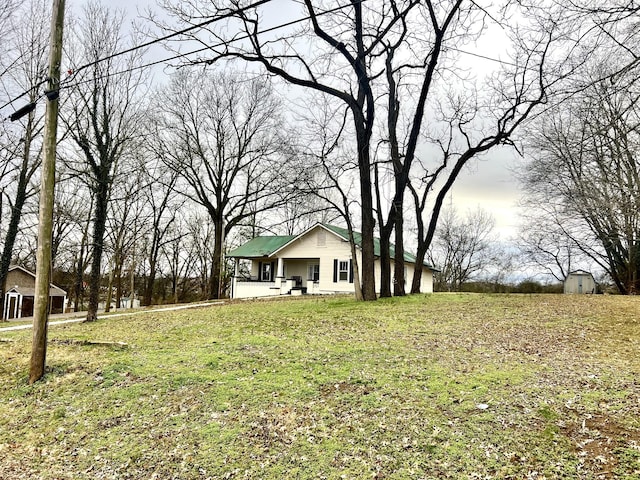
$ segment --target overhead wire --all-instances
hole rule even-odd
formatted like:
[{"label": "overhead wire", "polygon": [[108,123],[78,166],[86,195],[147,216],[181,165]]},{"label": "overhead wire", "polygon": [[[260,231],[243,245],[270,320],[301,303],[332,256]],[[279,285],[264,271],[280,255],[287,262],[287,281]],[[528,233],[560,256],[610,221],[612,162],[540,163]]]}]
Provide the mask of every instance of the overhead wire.
[{"label": "overhead wire", "polygon": [[272,1],[273,0],[257,0],[251,4],[233,9],[202,22],[190,26],[183,29],[149,41],[115,53],[88,63],[78,68],[74,73],[78,72],[86,68],[122,55],[133,52],[184,34],[196,29],[204,27],[213,23],[233,16],[244,11],[261,6]]},{"label": "overhead wire", "polygon": [[[10,100],[1,106],[0,105],[0,110],[12,104],[16,101],[25,96],[30,94],[35,90],[39,88],[48,81],[48,79],[44,79],[33,86],[29,88],[19,95]],[[38,98],[38,99],[42,97],[42,95],[41,94]]]},{"label": "overhead wire", "polygon": [[[176,55],[152,62],[107,74],[87,80],[82,80],[70,85],[63,85],[70,80],[61,81],[61,88],[68,88],[90,82],[96,79],[104,78],[108,78],[115,75],[127,73],[137,70],[146,68],[174,60],[217,48],[225,45],[250,38],[252,34],[246,34],[234,38],[228,41],[222,41],[216,44],[206,46],[188,52],[176,54]],[[289,27],[307,20],[311,19],[310,15],[294,20],[273,26],[257,32],[257,35],[266,34],[284,28]],[[351,4],[346,4],[324,11],[317,13],[316,16],[326,15],[346,8],[351,6]]]},{"label": "overhead wire", "polygon": [[[74,70],[70,77],[60,82],[60,88],[68,88],[90,82],[96,79],[105,78],[138,70],[165,63],[226,45],[226,44],[248,39],[253,34],[247,34],[225,41],[203,47],[184,53],[180,53],[170,57],[115,72],[111,72],[98,77],[69,84],[82,70],[106,61],[156,44],[231,17],[241,12],[267,4],[273,0],[259,0],[248,5],[231,10],[204,21],[185,28],[101,58],[83,65]],[[453,47],[447,47],[447,49],[463,54],[509,66],[518,66],[514,63]],[[287,22],[259,31],[257,35],[268,33],[312,19],[311,14],[301,18]],[[38,88],[49,80],[45,79],[2,105],[0,109],[4,108]],[[337,12],[353,5],[350,3],[316,13],[315,17]],[[41,94],[36,101],[45,95]],[[368,0],[359,0],[363,2]]]},{"label": "overhead wire", "polygon": [[[232,39],[203,47],[183,53],[179,53],[173,56],[122,70],[105,74],[91,79],[78,81],[69,85],[65,84],[72,80],[68,79],[61,82],[61,88],[69,88],[93,81],[99,79],[132,72],[138,70],[173,61],[181,58],[185,58],[195,54],[214,49],[232,43],[250,38],[254,34],[245,34]],[[445,47],[449,50],[463,54],[505,65],[517,67],[518,65],[514,63],[461,49],[453,47]],[[268,33],[300,23],[312,19],[311,14],[298,19],[276,25],[260,31],[255,34],[260,35]],[[352,6],[352,4],[347,4],[317,13],[315,17],[333,13]],[[96,61],[81,67],[83,69],[100,62]],[[116,54],[99,60],[104,61],[109,58],[113,58]],[[186,29],[179,32],[181,34],[192,29]],[[127,51],[117,53],[117,55],[126,53]],[[165,39],[170,36],[166,36],[162,39]],[[129,48],[129,52],[134,50]],[[363,2],[367,0],[360,0]]]},{"label": "overhead wire", "polygon": [[[135,46],[98,59],[83,65],[74,70],[72,76],[73,78],[79,72],[92,66],[116,57],[139,50],[189,32],[196,29],[204,27],[213,23],[233,16],[244,11],[261,6],[273,0],[258,0],[248,5],[233,9],[202,22],[190,26],[180,30]],[[36,90],[50,79],[46,78],[34,86],[24,91],[24,92],[8,101],[0,107],[0,110],[14,103],[14,102]],[[43,98],[41,94],[38,99]],[[160,62],[152,62],[155,64]]]}]

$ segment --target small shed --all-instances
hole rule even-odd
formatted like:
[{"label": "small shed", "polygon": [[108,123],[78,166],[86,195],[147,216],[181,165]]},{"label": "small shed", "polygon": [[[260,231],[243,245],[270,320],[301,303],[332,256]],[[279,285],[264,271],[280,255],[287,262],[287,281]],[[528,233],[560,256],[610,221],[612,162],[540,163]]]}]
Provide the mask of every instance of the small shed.
[{"label": "small shed", "polygon": [[596,283],[593,275],[589,272],[582,270],[575,270],[577,271],[570,272],[565,279],[564,284],[564,294],[592,294],[596,293]]},{"label": "small shed", "polygon": [[[6,281],[6,288],[2,315],[2,319],[6,320],[33,316],[34,312],[35,282],[35,274],[19,266],[14,266],[9,269]],[[63,290],[51,283],[49,293],[49,312],[53,314],[58,313],[64,313],[67,299],[67,293]]]}]

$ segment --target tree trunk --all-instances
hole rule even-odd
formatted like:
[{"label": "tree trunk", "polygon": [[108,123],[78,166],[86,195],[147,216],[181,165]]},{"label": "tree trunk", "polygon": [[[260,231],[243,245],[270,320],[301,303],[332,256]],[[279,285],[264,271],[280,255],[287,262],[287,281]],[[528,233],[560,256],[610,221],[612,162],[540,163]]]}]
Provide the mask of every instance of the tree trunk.
[{"label": "tree trunk", "polygon": [[123,289],[122,282],[123,257],[121,253],[120,254],[116,264],[115,278],[116,290],[116,306],[115,304],[116,309],[121,308],[121,301]]},{"label": "tree trunk", "polygon": [[419,242],[419,244],[416,255],[414,274],[412,282],[411,293],[416,294],[420,293],[421,285],[421,280],[423,269],[424,261],[426,254],[426,250],[424,242]]},{"label": "tree trunk", "polygon": [[85,264],[86,259],[84,254],[88,254],[88,246],[89,228],[91,221],[91,216],[93,208],[93,197],[92,195],[88,211],[89,215],[83,228],[81,243],[77,261],[77,268],[75,274],[74,293],[75,297],[74,302],[74,309],[76,312],[84,309],[84,296],[83,287]]},{"label": "tree trunk", "polygon": [[380,297],[391,297],[391,279],[390,256],[390,246],[389,233],[386,228],[381,228],[379,241],[380,247],[380,255],[379,259],[381,276],[380,281]]},{"label": "tree trunk", "polygon": [[155,280],[156,272],[156,263],[150,261],[150,266],[149,275],[147,278],[145,288],[144,297],[143,301],[144,305],[148,306],[152,304],[153,292]]},{"label": "tree trunk", "polygon": [[362,267],[362,300],[367,301],[377,300],[375,284],[375,254],[374,247],[375,225],[373,204],[369,142],[370,135],[365,128],[365,121],[361,112],[354,111],[358,151],[359,179],[361,198],[361,220],[362,224],[361,241]]},{"label": "tree trunk", "polygon": [[380,254],[379,258],[380,264],[380,298],[386,298],[391,297],[391,279],[390,256],[390,238],[392,222],[390,218],[385,225],[383,214],[382,197],[380,190],[381,183],[379,176],[379,170],[376,165],[374,168],[374,181],[376,196],[376,209],[380,234],[379,242],[380,248]]},{"label": "tree trunk", "polygon": [[135,242],[132,250],[132,254],[130,270],[130,294],[129,296],[130,300],[129,307],[130,309],[134,308],[134,303],[135,281]]},{"label": "tree trunk", "polygon": [[[171,278],[171,289],[172,299],[173,303],[179,303],[178,284],[178,278],[177,274],[173,274]],[[163,287],[163,293],[165,289]]]},{"label": "tree trunk", "polygon": [[79,254],[76,264],[76,268],[74,284],[74,311],[79,311],[83,306],[82,296],[83,294],[82,289],[83,285],[84,253],[84,245],[82,245]]},{"label": "tree trunk", "polygon": [[351,248],[352,260],[353,278],[355,299],[358,301],[362,301],[363,299],[362,289],[360,279],[359,263],[357,260],[357,252],[355,244],[352,240],[350,243]]},{"label": "tree trunk", "polygon": [[115,264],[110,270],[108,283],[106,300],[105,301],[105,313],[109,313],[111,309],[111,305],[113,298],[113,288],[115,273]]},{"label": "tree trunk", "polygon": [[154,225],[154,230],[149,255],[149,273],[144,288],[144,296],[143,301],[144,305],[151,305],[153,301],[153,293],[155,280],[157,272],[157,262],[159,251],[159,246],[158,229],[156,225]]},{"label": "tree trunk", "polygon": [[31,176],[29,165],[30,150],[33,132],[34,114],[32,111],[28,117],[27,125],[25,133],[25,142],[23,152],[23,158],[16,193],[15,200],[11,209],[9,224],[5,238],[2,254],[0,258],[0,314],[3,313],[6,281],[13,254],[13,250],[18,232],[20,220],[22,215],[22,210],[27,198],[26,192],[28,183]]},{"label": "tree trunk", "polygon": [[93,252],[92,265],[89,282],[89,301],[87,317],[85,321],[90,322],[97,320],[97,315],[100,291],[101,277],[101,263],[104,245],[104,236],[106,228],[106,223],[108,207],[108,182],[102,181],[98,181],[95,210],[93,225],[93,235],[92,239],[93,245]]},{"label": "tree trunk", "polygon": [[362,186],[368,185],[369,192],[362,195],[362,238],[361,242],[362,256],[362,292],[363,300],[368,301],[377,300],[375,284],[375,265],[374,242],[374,232],[375,222],[373,218],[371,191],[370,190],[371,186],[369,178],[360,182]]},{"label": "tree trunk", "polygon": [[405,273],[404,271],[405,265],[404,261],[403,232],[404,225],[403,220],[403,205],[396,204],[395,206],[397,210],[395,226],[395,247],[394,270],[394,296],[406,296],[405,285]]},{"label": "tree trunk", "polygon": [[210,286],[209,291],[209,299],[216,299],[221,298],[221,284],[222,262],[223,244],[224,238],[223,225],[224,221],[220,218],[212,218],[214,225],[214,245],[211,269],[211,277],[209,283]]}]

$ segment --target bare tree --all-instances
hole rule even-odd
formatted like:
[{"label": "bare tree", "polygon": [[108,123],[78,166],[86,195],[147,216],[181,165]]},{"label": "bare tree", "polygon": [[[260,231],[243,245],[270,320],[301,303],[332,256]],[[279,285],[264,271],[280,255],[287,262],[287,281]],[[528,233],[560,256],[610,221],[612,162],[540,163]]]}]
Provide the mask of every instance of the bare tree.
[{"label": "bare tree", "polygon": [[[395,230],[394,295],[405,295],[404,262],[404,200],[417,150],[424,141],[421,135],[425,115],[438,90],[437,85],[447,69],[456,69],[455,65],[447,66],[447,49],[449,45],[461,46],[478,38],[485,29],[485,12],[474,4],[457,1],[448,3],[426,2],[424,6],[415,5],[414,11],[403,16],[395,38],[386,41],[381,55],[384,60],[384,85],[386,101],[386,134],[382,140],[387,147],[381,155],[389,160],[375,164],[378,224],[380,232],[381,279],[380,296],[391,296],[390,236]],[[383,165],[388,170],[393,192],[390,199],[383,203],[381,187],[383,183],[380,170]]]},{"label": "bare tree", "polygon": [[323,220],[329,222],[339,218],[346,227],[350,244],[355,298],[363,301],[363,290],[360,278],[360,264],[358,260],[357,249],[362,237],[356,230],[357,211],[359,192],[357,153],[353,151],[352,143],[344,140],[348,135],[348,110],[340,105],[336,106],[329,102],[326,95],[316,94],[311,108],[300,117],[304,126],[300,131],[300,151],[304,153],[304,161],[307,166],[306,174],[298,185],[305,197],[319,200],[323,214]]},{"label": "bare tree", "polygon": [[[475,2],[387,1],[370,4],[356,0],[345,3],[327,2],[320,7],[307,0],[298,26],[262,35],[265,6],[240,7],[234,1],[227,10],[204,0],[185,5],[168,0],[163,3],[169,12],[188,24],[194,25],[191,8],[197,8],[200,18],[210,18],[211,22],[191,35],[209,47],[207,53],[190,63],[213,63],[227,58],[261,66],[268,72],[308,91],[320,92],[347,109],[350,117],[348,132],[353,136],[358,169],[358,184],[362,237],[363,296],[367,300],[375,300],[373,241],[376,210],[381,234],[382,295],[390,294],[390,271],[389,246],[392,231],[396,233],[396,278],[404,277],[403,236],[404,195],[412,177],[418,216],[423,223],[419,228],[418,262],[411,291],[419,291],[422,262],[433,237],[443,200],[463,167],[473,158],[499,145],[510,143],[512,135],[522,123],[547,97],[547,88],[572,71],[574,64],[562,62],[555,50],[555,65],[562,65],[564,69],[549,68],[552,45],[560,42],[553,18],[537,7],[507,1],[502,11],[490,12]],[[441,99],[448,93],[436,84],[463,77],[456,54],[459,48],[478,39],[488,23],[501,16],[497,27],[512,32],[515,54],[502,73],[492,78],[491,90],[496,95],[483,97],[460,95],[468,86],[452,93],[446,112],[438,110],[446,103]],[[393,193],[388,203],[382,202],[378,190],[378,202],[374,205],[372,151],[375,142],[376,112],[385,98],[388,112],[383,139],[388,144],[387,161],[393,180]],[[441,149],[437,165],[421,166],[426,171],[416,173],[413,166],[422,141],[424,116],[443,114],[438,120],[451,127],[450,138],[432,135],[432,144]],[[220,28],[214,19],[233,17]],[[403,281],[398,281],[394,293],[403,294]],[[210,37],[203,41],[205,30]]]},{"label": "bare tree", "polygon": [[175,188],[179,175],[175,170],[166,169],[158,159],[155,164],[150,164],[149,180],[144,191],[145,198],[150,208],[150,227],[146,235],[147,239],[146,259],[149,269],[145,281],[143,296],[143,305],[151,305],[153,301],[153,293],[161,251],[166,244],[173,242],[175,237],[182,237],[181,233],[172,229],[176,221],[178,212],[185,202],[178,199]]},{"label": "bare tree", "polygon": [[[211,270],[211,263],[213,258],[211,246],[213,242],[214,230],[210,217],[205,213],[197,212],[187,217],[181,216],[172,227],[169,233],[169,241],[165,242],[161,249],[161,254],[164,258],[168,270],[168,274],[171,284],[171,300],[177,304],[181,299],[181,293],[185,294],[185,287],[191,282],[191,291],[197,290],[198,299],[207,299],[209,288],[209,277]],[[163,299],[165,294],[163,289]]]},{"label": "bare tree", "polygon": [[205,208],[214,226],[214,238],[209,290],[209,298],[218,298],[223,294],[220,281],[225,238],[234,227],[258,212],[270,211],[285,203],[293,191],[291,185],[295,183],[295,164],[291,161],[280,113],[280,105],[268,81],[264,79],[248,79],[237,76],[212,75],[206,72],[182,71],[176,74],[160,98],[172,98],[172,103],[161,102],[157,107],[159,112],[157,123],[158,127],[156,154],[183,179],[176,186],[183,194]]},{"label": "bare tree", "polygon": [[[25,204],[29,198],[37,193],[37,188],[32,181],[41,164],[41,141],[39,137],[43,128],[43,117],[34,110],[28,113],[17,127],[5,131],[2,160],[0,182],[0,205],[4,194],[9,201],[9,218],[0,257],[0,312],[4,301],[5,282],[13,255]],[[22,5],[15,15],[6,20],[13,33],[5,44],[8,55],[3,61],[9,62],[10,67],[0,78],[3,90],[9,97],[17,91],[23,91],[27,94],[19,100],[21,106],[25,103],[35,103],[40,93],[37,88],[42,84],[42,79],[47,66],[49,27],[48,4],[41,0],[33,0]],[[10,9],[10,3],[1,8]],[[8,196],[11,190],[14,197]]]},{"label": "bare tree", "polygon": [[572,236],[568,233],[567,228],[572,222],[566,222],[556,216],[553,208],[548,208],[548,203],[542,206],[538,205],[529,205],[525,200],[524,208],[532,211],[533,215],[527,215],[525,221],[521,224],[517,242],[523,264],[528,265],[537,270],[541,270],[545,274],[560,282],[564,281],[566,277],[582,260],[584,256]]},{"label": "bare tree", "polygon": [[[587,74],[574,79],[574,88],[581,89],[600,81],[607,80],[615,82],[618,75],[625,75],[630,71],[637,68],[640,61],[640,49],[638,45],[638,35],[640,31],[638,19],[640,8],[637,2],[625,0],[613,0],[606,2],[600,2],[593,0],[562,0],[557,3],[562,13],[562,22],[574,29],[567,29],[568,37],[579,39],[574,40],[579,48]],[[601,71],[597,77],[587,71],[591,66],[590,56],[595,52],[616,60],[615,68],[609,61],[609,68]]]},{"label": "bare tree", "polygon": [[428,260],[441,269],[434,275],[435,279],[434,289],[441,291],[459,291],[463,283],[469,281],[481,272],[491,263],[493,243],[495,243],[493,232],[495,225],[495,220],[491,214],[480,208],[468,212],[464,217],[460,216],[454,207],[450,206],[446,209],[436,230],[434,240],[428,253]]},{"label": "bare tree", "polygon": [[[352,0],[348,4],[329,8],[314,6],[310,0],[304,0],[304,12],[308,20],[304,26],[288,31],[276,39],[261,35],[263,25],[260,13],[256,8],[237,8],[237,4],[231,3],[229,10],[221,9],[212,2],[198,2],[200,13],[215,18],[223,15],[232,16],[237,20],[232,30],[227,28],[216,30],[215,25],[208,27],[210,54],[204,62],[212,63],[225,58],[258,64],[268,72],[304,89],[323,93],[348,109],[355,138],[360,198],[362,273],[363,300],[376,300],[374,268],[374,210],[372,187],[371,142],[375,118],[375,99],[373,83],[381,71],[373,66],[387,42],[393,42],[399,26],[407,14],[416,6],[418,2],[370,6],[358,0]],[[183,22],[194,23],[188,7],[171,1],[164,1],[165,8]],[[233,38],[240,35],[248,40],[236,43]],[[309,48],[309,39],[314,45]]]},{"label": "bare tree", "polygon": [[13,29],[12,21],[13,17],[21,2],[18,0],[6,0],[0,7],[0,39],[4,43],[11,34]]},{"label": "bare tree", "polygon": [[502,12],[505,16],[499,23],[512,47],[510,61],[501,62],[501,67],[485,81],[482,87],[474,83],[466,83],[466,92],[453,87],[445,88],[431,107],[433,118],[430,126],[424,132],[429,147],[416,161],[416,167],[409,185],[414,202],[417,222],[418,240],[416,268],[412,284],[412,292],[419,292],[421,272],[424,258],[434,238],[441,210],[447,195],[461,172],[471,161],[501,145],[515,146],[515,134],[552,99],[556,100],[566,95],[565,87],[568,81],[579,72],[581,64],[575,61],[576,40],[564,30],[570,28],[570,24],[562,21],[562,12],[549,6],[527,6],[514,12],[519,21],[512,23],[507,14],[511,8],[519,8],[523,4],[509,4]]},{"label": "bare tree", "polygon": [[640,169],[637,158],[640,147],[640,112],[638,105],[640,90],[636,71],[632,70],[624,75],[616,74],[616,82],[611,81],[607,72],[620,70],[615,60],[601,58],[598,66],[594,68],[589,87],[557,107],[541,120],[530,142],[538,152],[528,165],[523,179],[531,202],[540,201],[570,243],[590,258],[609,274],[620,292],[626,294],[636,293],[640,287]]},{"label": "bare tree", "polygon": [[[121,299],[124,293],[123,276],[123,270],[127,261],[131,264],[134,248],[140,232],[145,230],[147,217],[151,215],[150,210],[143,207],[147,204],[142,196],[143,190],[142,186],[144,165],[140,165],[131,171],[127,178],[121,178],[112,188],[110,205],[105,238],[105,253],[110,254],[110,270],[105,307],[105,311],[109,312],[113,297],[113,289],[116,289],[115,302],[115,308],[121,308]],[[133,301],[133,290],[129,295]]]},{"label": "bare tree", "polygon": [[55,212],[54,219],[54,240],[56,265],[71,273],[71,278],[69,282],[69,299],[73,301],[75,312],[85,309],[85,273],[91,262],[91,251],[89,239],[94,199],[92,192],[81,179],[74,175],[68,176],[61,167],[57,172],[59,179],[57,183]]},{"label": "bare tree", "polygon": [[141,51],[135,51],[124,56],[115,54],[124,49],[125,45],[122,38],[123,14],[92,1],[85,5],[83,18],[79,21],[77,30],[71,34],[79,49],[75,61],[83,65],[68,87],[70,98],[62,117],[68,133],[78,150],[75,162],[68,162],[68,168],[74,169],[84,176],[95,197],[92,225],[92,263],[89,284],[89,300],[87,321],[96,321],[102,270],[102,260],[107,217],[112,187],[119,173],[126,169],[127,155],[131,158],[130,148],[139,134],[140,115],[139,98],[135,98],[145,78],[144,70],[131,69],[139,62]]}]

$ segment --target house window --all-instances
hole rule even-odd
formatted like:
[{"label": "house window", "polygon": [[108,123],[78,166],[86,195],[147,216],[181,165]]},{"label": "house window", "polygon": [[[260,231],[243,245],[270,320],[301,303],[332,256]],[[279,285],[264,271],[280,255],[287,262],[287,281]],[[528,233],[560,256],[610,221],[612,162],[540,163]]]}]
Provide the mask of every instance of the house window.
[{"label": "house window", "polygon": [[272,267],[271,263],[263,263],[262,265],[261,276],[261,280],[264,281],[271,281],[272,279]]},{"label": "house window", "polygon": [[349,283],[353,283],[353,269],[351,260],[343,260],[333,259],[333,282],[336,283],[340,281],[348,281]]},{"label": "house window", "polygon": [[308,267],[308,280],[316,282],[320,281],[319,280],[319,264],[310,264]]},{"label": "house window", "polygon": [[339,261],[338,277],[339,281],[348,281],[349,273],[349,262],[347,261]]}]

